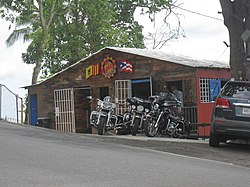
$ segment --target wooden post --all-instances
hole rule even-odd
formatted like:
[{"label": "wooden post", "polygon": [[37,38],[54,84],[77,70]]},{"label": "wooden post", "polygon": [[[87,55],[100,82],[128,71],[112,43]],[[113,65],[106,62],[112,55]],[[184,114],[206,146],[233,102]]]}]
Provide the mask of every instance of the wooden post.
[{"label": "wooden post", "polygon": [[16,109],[17,123],[18,123],[19,116],[18,112],[19,114],[18,105],[18,95],[14,95],[16,96]]},{"label": "wooden post", "polygon": [[2,104],[2,84],[0,84],[0,118],[1,120],[1,116],[2,112],[1,114]]}]

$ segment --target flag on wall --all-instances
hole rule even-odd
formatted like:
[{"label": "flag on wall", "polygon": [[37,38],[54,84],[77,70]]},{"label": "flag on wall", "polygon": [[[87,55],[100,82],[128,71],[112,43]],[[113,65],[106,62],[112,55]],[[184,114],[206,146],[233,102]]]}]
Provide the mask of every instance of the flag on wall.
[{"label": "flag on wall", "polygon": [[92,75],[98,75],[100,72],[100,64],[98,63],[99,64],[92,65]]},{"label": "flag on wall", "polygon": [[92,65],[87,68],[86,69],[86,79],[88,79],[91,75],[92,77]]},{"label": "flag on wall", "polygon": [[133,71],[133,67],[131,63],[132,62],[129,62],[125,60],[121,60],[119,61],[118,62],[118,71],[121,72],[123,71],[124,72],[132,73]]}]

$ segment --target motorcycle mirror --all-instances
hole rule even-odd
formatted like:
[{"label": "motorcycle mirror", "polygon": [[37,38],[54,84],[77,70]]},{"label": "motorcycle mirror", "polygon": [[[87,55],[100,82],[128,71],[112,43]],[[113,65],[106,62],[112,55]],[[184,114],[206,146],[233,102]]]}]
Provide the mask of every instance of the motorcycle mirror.
[{"label": "motorcycle mirror", "polygon": [[93,100],[93,97],[91,96],[87,96],[87,99]]}]

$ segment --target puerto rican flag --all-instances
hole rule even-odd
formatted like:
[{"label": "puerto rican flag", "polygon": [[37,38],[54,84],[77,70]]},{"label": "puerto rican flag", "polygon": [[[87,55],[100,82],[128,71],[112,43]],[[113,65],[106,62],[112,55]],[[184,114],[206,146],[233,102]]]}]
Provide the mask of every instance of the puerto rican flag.
[{"label": "puerto rican flag", "polygon": [[125,60],[122,60],[118,61],[118,71],[121,72],[125,72],[132,73],[133,71],[133,67],[131,63],[132,62],[129,62]]}]

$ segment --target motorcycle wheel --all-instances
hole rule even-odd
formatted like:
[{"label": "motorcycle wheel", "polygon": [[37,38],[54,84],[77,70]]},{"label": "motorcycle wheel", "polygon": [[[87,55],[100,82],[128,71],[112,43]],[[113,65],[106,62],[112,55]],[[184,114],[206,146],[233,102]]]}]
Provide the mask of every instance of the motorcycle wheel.
[{"label": "motorcycle wheel", "polygon": [[185,130],[185,126],[184,121],[177,121],[179,122],[175,122],[177,123],[175,129],[175,136],[173,137],[178,138],[183,138],[184,136]]},{"label": "motorcycle wheel", "polygon": [[149,118],[147,118],[144,123],[145,127],[144,125],[145,129],[145,134],[149,137],[153,137],[157,135],[159,131],[159,126],[157,125],[156,127],[155,124],[157,119]]},{"label": "motorcycle wheel", "polygon": [[106,117],[100,117],[100,120],[98,125],[97,128],[98,135],[103,135],[105,131],[105,127],[106,121],[107,120]]},{"label": "motorcycle wheel", "polygon": [[170,126],[166,129],[166,133],[169,137],[173,138],[176,138],[176,129],[175,128],[176,124],[172,122],[171,121]]},{"label": "motorcycle wheel", "polygon": [[132,136],[137,136],[135,135],[139,132],[138,131],[140,125],[141,119],[137,118],[135,118],[134,121],[134,123],[131,129],[131,132]]}]

